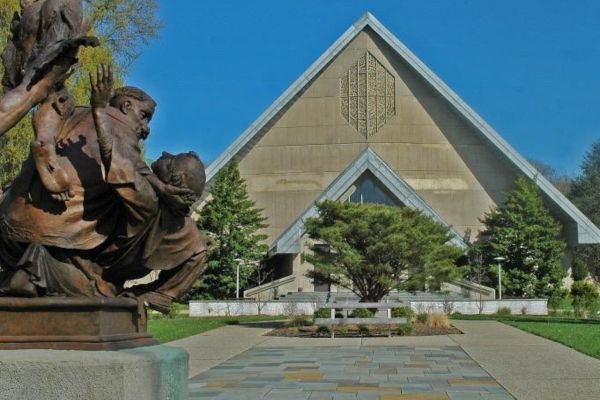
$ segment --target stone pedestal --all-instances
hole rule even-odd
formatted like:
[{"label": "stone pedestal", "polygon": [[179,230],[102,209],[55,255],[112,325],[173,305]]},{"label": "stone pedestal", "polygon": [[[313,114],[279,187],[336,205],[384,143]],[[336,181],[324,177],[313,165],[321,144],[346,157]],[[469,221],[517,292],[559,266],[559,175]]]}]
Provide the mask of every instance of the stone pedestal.
[{"label": "stone pedestal", "polygon": [[184,400],[188,398],[188,353],[183,349],[165,346],[150,346],[140,348],[116,351],[72,351],[50,350],[16,350],[0,351],[0,400],[164,400]]},{"label": "stone pedestal", "polygon": [[114,350],[159,344],[146,331],[146,310],[136,300],[129,298],[75,298],[49,297],[47,298],[0,298],[0,350],[29,349],[84,350]]}]

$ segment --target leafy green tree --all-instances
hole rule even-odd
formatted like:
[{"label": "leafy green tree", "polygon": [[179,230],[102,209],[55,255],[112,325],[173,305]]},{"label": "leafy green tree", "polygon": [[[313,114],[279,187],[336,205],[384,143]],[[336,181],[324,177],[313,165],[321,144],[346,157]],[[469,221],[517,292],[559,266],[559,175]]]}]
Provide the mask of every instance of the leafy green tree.
[{"label": "leafy green tree", "polygon": [[[25,118],[4,136],[0,140],[0,189],[10,182],[18,172],[22,163],[28,155],[30,142],[33,135],[30,115]],[[20,10],[19,0],[3,0],[0,4],[0,53],[2,52],[9,37],[10,33],[9,29],[14,13]],[[2,63],[0,63],[0,79],[4,75],[4,71]]]},{"label": "leafy green tree", "polygon": [[538,171],[541,174],[551,183],[563,194],[566,195],[569,193],[570,189],[573,179],[571,176],[561,173],[554,167],[542,161],[533,159],[529,161]]},{"label": "leafy green tree", "polygon": [[[486,227],[482,233],[481,250],[486,265],[497,265],[496,258],[501,257],[505,259],[502,263],[503,276],[502,274],[503,292],[509,296],[523,297],[550,296],[555,290],[560,290],[564,273],[562,262],[566,245],[560,238],[561,226],[554,220],[549,211],[544,205],[541,194],[535,182],[530,181],[520,176],[516,181],[514,190],[508,194],[505,202],[502,206],[493,208],[487,213],[482,221]],[[491,268],[491,283],[496,282],[498,268]]]},{"label": "leafy green tree", "polygon": [[316,267],[307,275],[317,282],[334,284],[348,289],[356,294],[365,302],[378,302],[393,289],[402,288],[414,290],[427,288],[438,289],[442,282],[456,279],[462,276],[463,270],[456,266],[455,261],[463,254],[463,250],[449,244],[451,237],[450,229],[418,211],[405,207],[392,207],[374,204],[360,204],[326,201],[318,205],[319,216],[311,218],[306,221],[307,232],[313,243],[310,247],[312,254],[306,254],[307,260]]},{"label": "leafy green tree", "polygon": [[[600,226],[600,141],[596,141],[585,157],[581,167],[581,174],[572,182],[569,198],[596,226]],[[591,275],[596,281],[600,281],[600,244],[578,246],[576,250],[576,258],[584,261]]]},{"label": "leafy green tree", "polygon": [[[85,48],[80,51],[78,65],[68,84],[76,103],[80,105],[87,105],[89,98],[89,85],[88,74],[95,72],[97,65],[101,63],[114,65],[116,86],[122,84],[123,77],[132,63],[139,55],[140,49],[156,36],[161,25],[157,18],[157,0],[85,0],[86,17],[92,22],[90,34],[98,36],[102,46],[95,48]],[[33,136],[31,117],[27,116],[0,140],[0,187],[6,186],[18,173],[22,163],[29,154],[29,145]],[[14,13],[20,10],[20,0],[1,0],[0,5],[0,52],[2,52],[10,34],[9,29]],[[0,77],[5,73],[0,62]]]},{"label": "leafy green tree", "polygon": [[210,248],[208,254],[207,268],[201,278],[195,285],[190,295],[193,298],[209,298],[222,299],[235,297],[237,268],[240,267],[240,288],[245,287],[250,277],[264,258],[268,249],[268,245],[261,243],[268,237],[258,231],[267,227],[261,210],[256,208],[254,202],[249,198],[244,180],[240,176],[237,163],[231,162],[217,174],[214,184],[210,190],[211,199],[201,209],[198,221],[198,227],[202,230],[207,232],[210,239]]}]

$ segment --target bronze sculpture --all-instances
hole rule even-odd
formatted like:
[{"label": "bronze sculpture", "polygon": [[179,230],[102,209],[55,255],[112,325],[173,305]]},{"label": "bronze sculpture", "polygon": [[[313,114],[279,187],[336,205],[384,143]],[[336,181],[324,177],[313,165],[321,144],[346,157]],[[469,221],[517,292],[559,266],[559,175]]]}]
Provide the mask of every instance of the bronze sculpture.
[{"label": "bronze sculpture", "polygon": [[[36,137],[31,146],[31,152],[18,175],[0,199],[0,297],[55,298],[134,298],[163,313],[168,313],[173,300],[185,293],[204,269],[206,249],[202,235],[189,215],[191,205],[201,196],[205,182],[204,167],[195,153],[172,155],[166,153],[149,168],[143,160],[139,144],[149,136],[149,124],[156,107],[154,100],[140,89],[131,87],[113,89],[113,75],[110,66],[99,65],[96,77],[91,77],[91,107],[76,107],[65,84],[80,46],[97,46],[97,39],[85,36],[87,29],[83,16],[81,0],[22,0],[22,13],[13,20],[13,36],[2,56],[5,68],[3,80],[4,94],[0,99],[0,137],[37,105],[33,120]],[[158,281],[125,289],[125,282],[143,277],[153,270],[161,270]]]}]

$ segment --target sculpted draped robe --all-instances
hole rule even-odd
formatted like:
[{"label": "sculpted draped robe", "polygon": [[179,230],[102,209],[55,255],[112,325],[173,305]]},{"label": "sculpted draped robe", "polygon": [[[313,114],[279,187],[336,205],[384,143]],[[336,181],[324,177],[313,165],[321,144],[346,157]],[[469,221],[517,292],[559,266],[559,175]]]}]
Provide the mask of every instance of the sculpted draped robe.
[{"label": "sculpted draped robe", "polygon": [[[104,243],[114,230],[119,220],[121,200],[105,177],[92,116],[88,108],[77,108],[58,136],[57,148],[59,156],[59,163],[69,176],[74,195],[68,202],[60,202],[53,200],[43,188],[30,158],[25,162],[20,174],[6,192],[0,206],[0,232],[10,240],[23,243],[33,243],[65,249],[90,250],[96,248]],[[113,124],[114,134],[121,144],[114,152],[113,162],[124,160],[138,164],[143,164],[135,133],[123,120],[118,109],[108,108]],[[113,176],[113,183],[124,185],[135,185],[135,170],[126,175],[127,169],[120,169],[118,175]],[[141,210],[149,216],[156,211],[157,204],[140,204]],[[153,192],[143,194],[148,198],[157,201]],[[153,190],[144,186],[144,190]]]},{"label": "sculpted draped robe", "polygon": [[171,215],[168,208],[161,205],[155,192],[144,176],[152,173],[142,159],[135,131],[127,125],[118,109],[110,107],[107,111],[112,121],[114,143],[110,162],[106,170],[101,158],[94,123],[89,109],[79,108],[66,123],[60,134],[57,147],[60,165],[69,175],[74,197],[67,202],[54,201],[41,185],[31,159],[26,161],[20,174],[4,195],[0,204],[0,265],[6,269],[23,268],[30,272],[35,284],[51,293],[73,296],[113,296],[120,292],[125,281],[142,277],[152,270],[170,270],[189,264],[188,270],[175,280],[178,292],[186,290],[198,276],[206,249],[204,239],[191,218]]},{"label": "sculpted draped robe", "polygon": [[[107,111],[111,118],[115,139],[119,142],[114,151],[109,171],[105,171],[101,161],[96,132],[89,108],[78,108],[68,120],[58,136],[57,148],[60,166],[68,173],[74,196],[67,202],[54,201],[43,187],[30,157],[24,164],[20,174],[5,193],[0,204],[0,266],[6,271],[21,269],[28,271],[35,285],[50,293],[72,296],[112,296],[119,292],[121,281],[114,284],[102,278],[105,268],[123,266],[118,263],[127,261],[127,255],[134,253],[134,247],[140,246],[158,211],[158,199],[150,185],[136,173],[135,167],[147,168],[142,159],[135,130],[128,126],[120,111],[111,107]],[[104,258],[106,265],[97,263],[96,258],[110,247],[112,239],[125,240],[131,245],[125,248],[121,243],[117,250],[109,252]]]}]

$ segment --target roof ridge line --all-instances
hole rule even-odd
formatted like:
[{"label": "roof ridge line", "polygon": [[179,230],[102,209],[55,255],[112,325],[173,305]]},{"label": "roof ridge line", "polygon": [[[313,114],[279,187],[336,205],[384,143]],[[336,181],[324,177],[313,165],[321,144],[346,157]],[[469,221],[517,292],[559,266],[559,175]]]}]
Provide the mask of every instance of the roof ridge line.
[{"label": "roof ridge line", "polygon": [[473,109],[467,104],[424,63],[371,13],[367,11],[353,24],[319,57],[308,68],[301,76],[297,79],[215,160],[206,168],[207,181],[211,180],[220,169],[224,166],[249,144],[254,137],[266,127],[269,122],[330,62],[367,24],[378,35],[435,90],[470,124],[474,127],[479,134],[510,163],[529,179],[533,179],[544,194],[572,219],[577,228],[576,239],[577,243],[600,243],[600,229],[568,199],[561,193],[521,155]]}]

